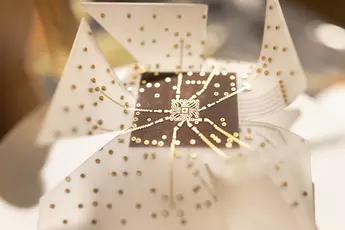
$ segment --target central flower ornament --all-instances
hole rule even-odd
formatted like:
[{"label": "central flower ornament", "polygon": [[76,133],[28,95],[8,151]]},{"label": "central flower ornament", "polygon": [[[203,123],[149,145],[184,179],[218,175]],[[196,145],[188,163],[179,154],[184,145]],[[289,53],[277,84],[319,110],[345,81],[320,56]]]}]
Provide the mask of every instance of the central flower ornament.
[{"label": "central flower ornament", "polygon": [[194,121],[199,119],[199,100],[197,99],[172,99],[171,106],[171,113],[170,120],[173,121]]}]

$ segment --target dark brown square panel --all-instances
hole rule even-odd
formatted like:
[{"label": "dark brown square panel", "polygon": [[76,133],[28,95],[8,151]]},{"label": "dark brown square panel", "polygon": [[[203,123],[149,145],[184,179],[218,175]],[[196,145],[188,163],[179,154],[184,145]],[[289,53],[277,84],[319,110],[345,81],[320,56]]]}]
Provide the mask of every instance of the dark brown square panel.
[{"label": "dark brown square panel", "polygon": [[[224,148],[229,147],[229,138],[220,131],[219,128],[232,135],[237,135],[239,129],[237,95],[229,97],[229,95],[237,90],[236,77],[235,73],[215,73],[213,78],[209,77],[211,73],[183,73],[181,80],[180,93],[180,97],[176,97],[178,94],[178,74],[174,73],[145,73],[142,75],[136,108],[152,110],[152,112],[143,112],[137,111],[133,119],[133,123],[138,127],[154,123],[154,125],[132,132],[130,147],[162,146],[169,147],[172,139],[174,127],[182,120],[186,120],[176,133],[176,145],[186,147],[209,147],[205,142],[205,138],[219,148]],[[217,124],[218,130],[212,124]],[[200,133],[205,137],[201,138]],[[189,121],[190,128],[187,121]]]}]

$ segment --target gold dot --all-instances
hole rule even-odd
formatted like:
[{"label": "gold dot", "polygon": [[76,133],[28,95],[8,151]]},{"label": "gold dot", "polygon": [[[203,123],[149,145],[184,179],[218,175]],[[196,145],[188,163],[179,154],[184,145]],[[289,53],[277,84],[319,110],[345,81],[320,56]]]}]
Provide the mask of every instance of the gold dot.
[{"label": "gold dot", "polygon": [[158,15],[154,14],[151,16],[155,19],[158,17],[156,16]]},{"label": "gold dot", "polygon": [[280,166],[279,165],[275,165],[274,167],[276,171],[279,171],[280,170]]},{"label": "gold dot", "polygon": [[123,176],[126,176],[124,177],[128,176],[128,172],[126,171],[124,171],[123,174]]},{"label": "gold dot", "polygon": [[264,46],[264,48],[268,49],[266,48],[270,47],[266,44]]},{"label": "gold dot", "polygon": [[186,49],[190,49],[191,47],[190,43],[189,45],[188,43],[186,46]]},{"label": "gold dot", "polygon": [[285,187],[284,188],[288,186],[288,183],[285,181],[281,183],[281,187]]},{"label": "gold dot", "polygon": [[131,43],[132,41],[131,37],[130,39],[129,37],[127,40],[128,43]]},{"label": "gold dot", "polygon": [[260,142],[260,147],[263,148],[264,148],[266,144],[263,142],[261,144]]},{"label": "gold dot", "polygon": [[98,202],[97,201],[93,201],[92,204],[95,208],[96,207],[98,206]]},{"label": "gold dot", "polygon": [[94,34],[90,31],[89,33],[88,31],[88,35],[92,36],[90,35]]},{"label": "gold dot", "polygon": [[156,213],[152,213],[151,216],[154,220],[155,219],[157,218],[157,214]]},{"label": "gold dot", "polygon": [[294,70],[293,72],[292,70],[290,73],[291,76],[294,76],[295,74]]},{"label": "gold dot", "polygon": [[87,117],[86,120],[87,122],[91,122],[92,118],[91,117]]},{"label": "gold dot", "polygon": [[179,36],[179,32],[175,32],[174,35],[175,37]]},{"label": "gold dot", "polygon": [[103,123],[103,120],[98,120],[97,124],[98,123],[100,125],[104,124]]},{"label": "gold dot", "polygon": [[95,162],[98,164],[101,162],[100,159],[96,159]]},{"label": "gold dot", "polygon": [[275,29],[278,30],[281,28],[278,26],[276,26]]},{"label": "gold dot", "polygon": [[195,193],[199,192],[199,191],[201,188],[202,187],[198,185],[193,188],[193,192]]},{"label": "gold dot", "polygon": [[212,206],[212,202],[209,200],[205,201],[206,208],[207,206],[208,208]]},{"label": "gold dot", "polygon": [[152,39],[152,43],[156,43],[156,39]]},{"label": "gold dot", "polygon": [[106,86],[102,86],[101,88],[104,92],[105,91],[107,90]]},{"label": "gold dot", "polygon": [[78,207],[80,209],[81,209],[85,206],[83,204],[79,204]]},{"label": "gold dot", "polygon": [[151,153],[151,157],[153,160],[156,159],[156,154],[155,153]]},{"label": "gold dot", "polygon": [[196,209],[201,209],[202,207],[200,203],[198,203],[195,205]]},{"label": "gold dot", "polygon": [[267,29],[270,29],[272,27],[269,25],[268,24]]},{"label": "gold dot", "polygon": [[101,13],[101,18],[105,18],[105,14],[103,13]]},{"label": "gold dot", "polygon": [[165,28],[165,32],[168,32],[169,30],[169,28]]},{"label": "gold dot", "polygon": [[179,14],[178,16],[177,14],[177,18],[180,19],[182,18],[182,15]]},{"label": "gold dot", "polygon": [[109,209],[112,209],[112,204],[110,203],[105,206]]},{"label": "gold dot", "polygon": [[296,201],[295,201],[291,204],[292,207],[296,207],[300,204]]},{"label": "gold dot", "polygon": [[97,220],[95,219],[94,218],[91,222],[92,225],[96,225],[97,224]]},{"label": "gold dot", "polygon": [[273,8],[272,4],[271,6],[270,4],[269,9],[272,10]]},{"label": "gold dot", "polygon": [[63,220],[63,224],[67,225],[68,224],[68,220],[64,219],[66,220]]},{"label": "gold dot", "polygon": [[123,225],[125,225],[127,223],[126,219],[121,219],[120,223]]},{"label": "gold dot", "polygon": [[175,49],[176,49],[180,46],[178,44],[174,44],[173,47]]},{"label": "gold dot", "polygon": [[68,183],[69,181],[70,183],[71,179],[70,177],[66,177],[65,179]]},{"label": "gold dot", "polygon": [[191,35],[191,32],[187,32],[186,35],[188,37],[192,36]]},{"label": "gold dot", "polygon": [[166,57],[169,58],[170,56],[170,54],[166,54]]},{"label": "gold dot", "polygon": [[103,96],[99,96],[99,100],[103,101],[104,99],[104,97]]},{"label": "gold dot", "polygon": [[75,90],[76,89],[76,85],[74,84],[72,84],[71,87],[71,89]]},{"label": "gold dot", "polygon": [[273,50],[277,50],[277,46],[273,46]]},{"label": "gold dot", "polygon": [[92,93],[94,92],[94,89],[93,88],[89,88],[89,92]]},{"label": "gold dot", "polygon": [[69,112],[69,107],[67,106],[66,105],[63,109],[64,112]]},{"label": "gold dot", "polygon": [[261,69],[259,68],[255,70],[257,71],[255,72],[260,73],[261,71]]},{"label": "gold dot", "polygon": [[308,192],[305,191],[301,194],[305,197],[309,196],[308,195]]},{"label": "gold dot", "polygon": [[181,202],[185,199],[184,198],[182,194],[178,194],[176,197],[177,201]]},{"label": "gold dot", "polygon": [[144,153],[143,157],[144,159],[148,159],[148,154],[146,153]]},{"label": "gold dot", "polygon": [[111,83],[114,84],[117,82],[114,80],[112,80]]},{"label": "gold dot", "polygon": [[93,190],[94,193],[98,193],[100,191],[96,188],[94,189]]},{"label": "gold dot", "polygon": [[118,194],[121,195],[123,195],[124,191],[123,193],[123,190],[119,189],[121,190],[118,190]]},{"label": "gold dot", "polygon": [[92,69],[95,69],[96,67],[93,63],[91,66]]},{"label": "gold dot", "polygon": [[186,225],[187,223],[188,222],[184,219],[181,219],[180,223],[182,224],[180,225]]},{"label": "gold dot", "polygon": [[95,102],[94,101],[93,106],[97,107],[95,106],[98,106],[98,104],[99,103]]},{"label": "gold dot", "polygon": [[136,204],[136,209],[141,209],[142,205],[139,203]]},{"label": "gold dot", "polygon": [[140,29],[140,31],[144,31],[144,27],[142,26],[138,29]]},{"label": "gold dot", "polygon": [[269,71],[266,70],[264,73],[266,76],[269,74]]},{"label": "gold dot", "polygon": [[121,131],[123,128],[124,130],[124,125],[122,123],[120,126]]},{"label": "gold dot", "polygon": [[282,51],[285,52],[287,51],[287,48],[283,48]]},{"label": "gold dot", "polygon": [[70,193],[71,192],[70,189],[66,188],[68,189],[65,189],[66,194],[67,193]]},{"label": "gold dot", "polygon": [[85,174],[81,174],[80,176],[83,180],[86,176]]},{"label": "gold dot", "polygon": [[128,13],[127,16],[128,20],[129,19],[131,18],[131,14]]},{"label": "gold dot", "polygon": [[145,42],[143,41],[139,44],[142,46],[146,45],[145,44]]},{"label": "gold dot", "polygon": [[155,194],[156,192],[156,188],[151,188],[150,191],[151,193]]},{"label": "gold dot", "polygon": [[111,71],[108,67],[106,70],[107,73],[110,73]]},{"label": "gold dot", "polygon": [[80,106],[79,104],[79,109],[84,109],[85,106],[82,104]]},{"label": "gold dot", "polygon": [[124,156],[123,159],[124,161],[128,161],[128,157],[126,156]]},{"label": "gold dot", "polygon": [[206,19],[208,17],[205,15],[206,14],[202,15],[202,19]]},{"label": "gold dot", "polygon": [[78,69],[81,70],[83,68],[82,65],[78,65]]},{"label": "gold dot", "polygon": [[272,58],[268,58],[268,62],[272,62]]},{"label": "gold dot", "polygon": [[207,43],[205,41],[201,41],[201,45],[205,45]]},{"label": "gold dot", "polygon": [[139,177],[140,176],[142,175],[142,172],[138,170],[136,173]]},{"label": "gold dot", "polygon": [[114,171],[111,173],[113,177],[116,177],[117,175],[118,174]]},{"label": "gold dot", "polygon": [[279,71],[275,74],[278,76],[282,75],[281,74],[281,72]]},{"label": "gold dot", "polygon": [[84,47],[83,51],[86,52],[88,51],[88,48],[86,47]]},{"label": "gold dot", "polygon": [[50,204],[50,208],[53,209],[55,208],[55,205],[54,204]]}]

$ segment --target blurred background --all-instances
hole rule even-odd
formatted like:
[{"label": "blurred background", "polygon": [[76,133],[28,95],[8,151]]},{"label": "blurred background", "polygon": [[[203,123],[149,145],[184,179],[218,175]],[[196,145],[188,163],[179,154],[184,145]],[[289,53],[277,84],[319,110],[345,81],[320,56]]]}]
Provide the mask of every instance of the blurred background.
[{"label": "blurred background", "polygon": [[[2,0],[0,11],[0,87],[0,196],[16,206],[29,207],[37,203],[41,193],[39,177],[40,170],[47,156],[46,151],[40,150],[34,153],[36,158],[22,149],[19,155],[14,155],[12,149],[1,148],[1,140],[5,139],[7,133],[20,121],[25,123],[26,115],[48,102],[53,93],[68,57],[80,19],[86,15],[83,8],[79,6],[79,0]],[[345,0],[281,0],[281,4],[295,44],[308,77],[310,87],[308,93],[313,95],[332,85],[345,83]],[[228,60],[251,61],[255,62],[259,55],[264,24],[265,0],[178,0],[165,2],[190,2],[205,3],[209,5],[209,13],[208,36],[206,50],[207,56]],[[111,37],[100,28],[93,20],[91,24],[96,32],[97,39],[109,62],[115,67],[127,64],[134,63],[134,59]],[[25,135],[34,137],[38,126],[28,126]],[[20,168],[19,172],[9,168]],[[38,117],[36,125],[40,122]],[[13,141],[13,145],[19,144]]]}]

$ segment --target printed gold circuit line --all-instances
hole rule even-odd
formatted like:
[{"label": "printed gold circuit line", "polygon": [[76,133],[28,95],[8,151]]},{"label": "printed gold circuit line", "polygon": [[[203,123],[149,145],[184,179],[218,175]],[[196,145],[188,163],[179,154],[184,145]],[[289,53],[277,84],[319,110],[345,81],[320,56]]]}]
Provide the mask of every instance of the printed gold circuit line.
[{"label": "printed gold circuit line", "polygon": [[152,126],[163,122],[166,121],[170,120],[170,116],[166,116],[166,117],[158,119],[159,120],[153,121],[144,125],[139,126],[137,127],[129,128],[125,130],[120,133],[121,135],[132,132],[143,129],[148,128]]},{"label": "printed gold circuit line", "polygon": [[190,99],[194,99],[196,98],[205,92],[208,87],[208,86],[214,77],[216,72],[216,71],[215,67],[209,75],[202,89],[193,95],[192,96]]},{"label": "printed gold circuit line", "polygon": [[188,121],[187,120],[188,126],[189,128],[199,136],[201,140],[205,143],[214,151],[220,156],[225,158],[229,158],[228,157],[224,152],[219,149],[208,139],[194,126]]},{"label": "printed gold circuit line", "polygon": [[248,89],[248,86],[245,86],[241,88],[234,92],[219,99],[218,100],[211,103],[207,104],[207,106],[203,106],[203,107],[199,109],[199,112],[207,109],[208,108],[212,107],[220,103],[225,100],[234,96],[241,92],[246,91],[244,90]]},{"label": "printed gold circuit line", "polygon": [[242,141],[238,138],[237,138],[221,128],[214,123],[214,122],[207,118],[204,118],[204,122],[208,123],[209,124],[213,127],[219,132],[223,134],[225,136],[231,139],[236,143],[247,148],[253,149],[252,148],[249,144],[248,144]]},{"label": "printed gold circuit line", "polygon": [[170,197],[170,207],[173,208],[175,207],[174,194],[174,169],[175,155],[176,147],[177,133],[180,127],[183,125],[184,121],[181,122],[173,128],[172,140],[170,146]]}]

